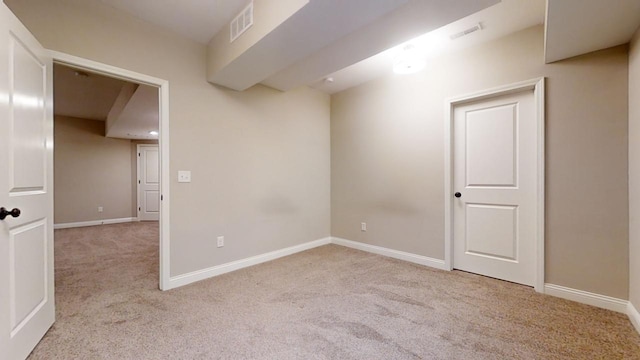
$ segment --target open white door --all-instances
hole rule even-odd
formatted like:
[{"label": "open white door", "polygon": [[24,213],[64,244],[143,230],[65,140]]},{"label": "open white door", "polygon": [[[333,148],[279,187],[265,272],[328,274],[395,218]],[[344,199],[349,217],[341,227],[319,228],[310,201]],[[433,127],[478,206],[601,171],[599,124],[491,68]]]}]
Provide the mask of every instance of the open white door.
[{"label": "open white door", "polygon": [[4,359],[25,359],[54,322],[53,231],[53,172],[52,62],[44,49],[4,4],[0,2],[0,205],[3,209],[0,216],[0,316],[0,357]]},{"label": "open white door", "polygon": [[143,221],[159,221],[160,197],[159,186],[160,182],[159,159],[159,150],[158,145],[150,144],[137,144],[138,160],[138,220]]}]

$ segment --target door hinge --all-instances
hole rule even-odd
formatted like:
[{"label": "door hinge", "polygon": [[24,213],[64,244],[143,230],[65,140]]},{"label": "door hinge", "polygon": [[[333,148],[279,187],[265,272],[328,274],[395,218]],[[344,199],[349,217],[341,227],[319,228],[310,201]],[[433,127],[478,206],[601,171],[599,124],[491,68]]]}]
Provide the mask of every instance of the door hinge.
[{"label": "door hinge", "polygon": [[141,153],[138,153],[139,158],[141,155]]},{"label": "door hinge", "polygon": [[140,182],[142,181],[138,180],[138,184],[142,183]]},{"label": "door hinge", "polygon": [[161,195],[160,198],[161,202],[163,199],[163,195]]},{"label": "door hinge", "polygon": [[141,211],[141,207],[140,208],[139,206],[138,211]]}]

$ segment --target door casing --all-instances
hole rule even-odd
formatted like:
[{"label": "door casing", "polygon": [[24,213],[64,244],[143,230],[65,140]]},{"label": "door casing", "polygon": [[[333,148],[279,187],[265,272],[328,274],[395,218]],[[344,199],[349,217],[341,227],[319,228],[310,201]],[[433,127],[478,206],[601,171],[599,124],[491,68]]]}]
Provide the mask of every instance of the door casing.
[{"label": "door casing", "polygon": [[444,154],[445,179],[444,186],[445,228],[445,268],[453,271],[453,248],[454,244],[453,233],[453,203],[454,199],[453,188],[453,171],[454,167],[453,160],[453,140],[454,108],[459,105],[471,102],[533,89],[536,113],[538,145],[537,154],[537,204],[536,234],[535,238],[536,244],[536,269],[534,290],[540,293],[544,293],[544,244],[545,222],[545,117],[545,78],[542,77],[465,95],[451,98],[445,101],[444,138],[445,149]]},{"label": "door casing", "polygon": [[49,50],[53,62],[80,70],[84,70],[115,78],[156,87],[159,91],[159,129],[158,144],[160,152],[160,190],[161,198],[159,226],[159,251],[160,257],[159,286],[160,290],[170,290],[170,204],[169,129],[169,81],[139,73],[64,53]]}]

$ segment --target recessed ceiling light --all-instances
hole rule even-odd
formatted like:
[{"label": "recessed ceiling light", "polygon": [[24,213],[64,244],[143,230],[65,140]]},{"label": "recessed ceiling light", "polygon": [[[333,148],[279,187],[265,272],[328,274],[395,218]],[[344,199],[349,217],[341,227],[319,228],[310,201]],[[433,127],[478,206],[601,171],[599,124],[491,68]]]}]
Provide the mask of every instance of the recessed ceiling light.
[{"label": "recessed ceiling light", "polygon": [[158,131],[149,131],[149,134],[153,136],[157,136],[159,134]]},{"label": "recessed ceiling light", "polygon": [[393,66],[393,71],[397,74],[408,74],[415,73],[425,68],[426,64],[424,57],[421,53],[417,51],[413,45],[407,45],[403,48],[402,52],[396,59]]}]

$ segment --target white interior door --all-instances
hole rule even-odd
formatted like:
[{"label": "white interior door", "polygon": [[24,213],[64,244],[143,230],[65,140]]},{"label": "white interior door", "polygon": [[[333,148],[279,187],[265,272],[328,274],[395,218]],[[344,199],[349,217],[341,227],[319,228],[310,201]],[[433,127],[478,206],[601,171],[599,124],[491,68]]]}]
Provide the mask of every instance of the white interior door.
[{"label": "white interior door", "polygon": [[538,129],[534,89],[506,95],[497,96],[458,105],[453,110],[453,191],[455,195],[453,202],[453,236],[454,240],[453,259],[453,268],[532,286],[536,280],[537,248],[537,169]]},{"label": "white interior door", "polygon": [[159,150],[158,145],[152,145],[140,144],[137,146],[138,154],[138,219],[141,221],[159,221],[160,200],[159,187],[160,176],[159,167]]},{"label": "white interior door", "polygon": [[51,59],[37,41],[2,2],[0,4],[0,206],[10,210],[17,209],[0,221],[0,358],[5,359],[25,359],[54,322],[53,233],[53,192],[52,167],[53,163],[52,64]]}]

